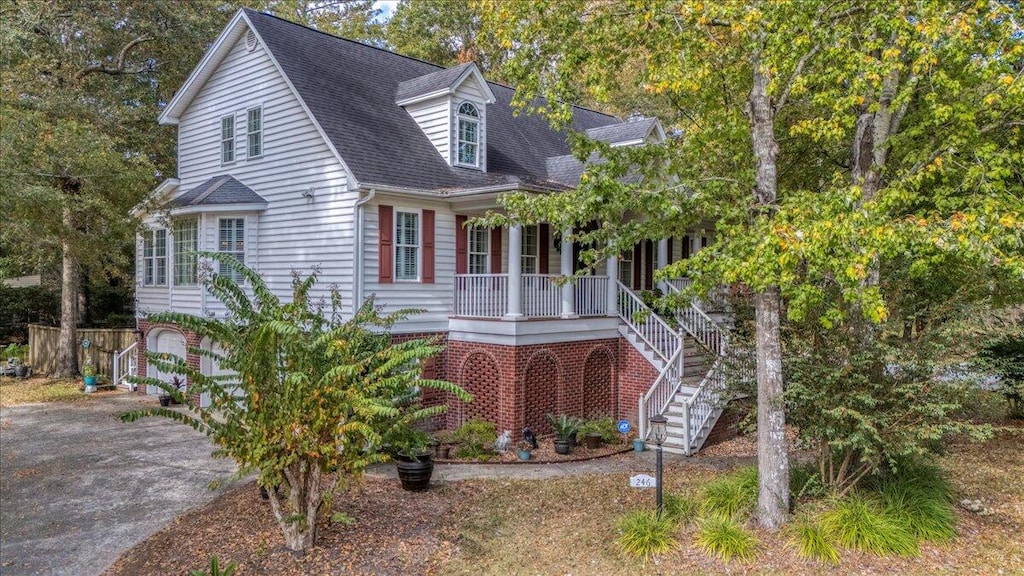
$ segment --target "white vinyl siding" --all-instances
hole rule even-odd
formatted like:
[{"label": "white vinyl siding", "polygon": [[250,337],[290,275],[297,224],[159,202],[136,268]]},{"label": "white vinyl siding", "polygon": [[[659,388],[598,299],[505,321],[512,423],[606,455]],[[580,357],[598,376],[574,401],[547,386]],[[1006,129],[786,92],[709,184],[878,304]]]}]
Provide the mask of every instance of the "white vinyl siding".
[{"label": "white vinyl siding", "polygon": [[263,129],[262,108],[257,107],[247,110],[247,158],[256,158],[263,156]]},{"label": "white vinyl siding", "polygon": [[164,286],[167,282],[167,234],[166,229],[161,228],[147,231],[143,235],[143,285],[150,286]]},{"label": "white vinyl siding", "polygon": [[486,228],[473,226],[468,229],[468,273],[473,274],[488,274],[490,271],[490,230]]},{"label": "white vinyl siding", "polygon": [[173,235],[173,277],[175,286],[193,286],[197,284],[196,252],[198,248],[198,218],[184,218],[174,220]]},{"label": "white vinyl siding", "polygon": [[420,217],[419,212],[395,211],[395,280],[419,280],[420,264]]},{"label": "white vinyl siding", "polygon": [[[243,218],[219,218],[218,223],[218,244],[217,251],[222,254],[227,255],[244,264],[245,260],[245,222]],[[242,275],[227,262],[219,262],[219,274],[229,277],[238,283],[242,282]]]},{"label": "white vinyl siding", "polygon": [[[350,191],[344,169],[265,52],[262,42],[251,53],[245,48],[244,34],[205,83],[202,89],[182,115],[178,131],[179,190],[187,192],[213,177],[226,174],[220,160],[219,119],[230,114],[235,118],[235,140],[236,162],[229,173],[265,199],[268,206],[263,212],[204,214],[200,222],[200,249],[217,251],[220,218],[244,218],[244,260],[248,266],[259,271],[272,292],[285,299],[291,295],[292,270],[305,275],[315,266],[320,268],[319,280],[310,297],[325,297],[332,284],[342,292],[342,313],[352,313],[355,213],[356,191]],[[220,318],[226,309],[213,297],[201,289],[176,289],[172,291],[139,290],[139,314],[171,309],[194,314],[217,314]],[[258,107],[269,113],[261,117],[263,155],[273,154],[273,162],[244,162],[247,151],[246,132],[247,110]],[[303,198],[300,191],[315,188],[315,202]]]},{"label": "white vinyl siding", "polygon": [[406,110],[430,141],[446,163],[451,163],[449,127],[452,114],[450,98],[446,98],[432,100],[407,106]]},{"label": "white vinyl siding", "polygon": [[235,158],[234,139],[235,139],[234,120],[234,116],[226,116],[221,119],[221,164],[228,164],[234,162]]}]

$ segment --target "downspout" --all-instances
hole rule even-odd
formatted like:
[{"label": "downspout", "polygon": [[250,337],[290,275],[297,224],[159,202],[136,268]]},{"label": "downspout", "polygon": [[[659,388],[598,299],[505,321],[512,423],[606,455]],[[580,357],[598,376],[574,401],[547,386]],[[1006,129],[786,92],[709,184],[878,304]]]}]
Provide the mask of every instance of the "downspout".
[{"label": "downspout", "polygon": [[370,188],[367,196],[358,199],[355,204],[356,208],[355,247],[353,279],[353,316],[363,302],[363,276],[362,272],[363,268],[364,248],[363,244],[364,212],[364,205],[372,200],[375,196],[376,192],[376,188]]}]

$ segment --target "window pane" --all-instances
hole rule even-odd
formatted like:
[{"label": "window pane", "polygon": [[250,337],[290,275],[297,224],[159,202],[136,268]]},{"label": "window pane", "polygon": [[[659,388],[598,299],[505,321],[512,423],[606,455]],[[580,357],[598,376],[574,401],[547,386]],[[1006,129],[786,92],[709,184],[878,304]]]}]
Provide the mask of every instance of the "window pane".
[{"label": "window pane", "polygon": [[248,111],[248,132],[255,132],[261,130],[261,109],[256,108]]},{"label": "window pane", "polygon": [[173,276],[175,285],[196,285],[196,256],[198,233],[198,219],[188,219],[186,220],[176,220],[174,227],[174,261]]},{"label": "window pane", "polygon": [[257,157],[262,155],[262,112],[260,108],[249,109],[247,115],[247,153],[248,157]]},{"label": "window pane", "polygon": [[459,162],[463,164],[476,165],[476,145],[463,142],[459,144]]},{"label": "window pane", "polygon": [[479,116],[477,109],[474,105],[468,102],[464,102],[460,107],[458,113],[461,115],[476,117],[480,117]]},{"label": "window pane", "polygon": [[262,144],[261,133],[252,133],[248,135],[248,156],[253,157],[259,157],[262,153]]},{"label": "window pane", "polygon": [[[219,220],[218,251],[233,257],[244,264],[244,218],[226,218]],[[236,282],[242,282],[243,278],[239,272],[230,267],[228,263],[222,262],[219,265],[219,274],[231,277]]]},{"label": "window pane", "polygon": [[418,278],[417,269],[417,263],[418,251],[416,247],[404,246],[398,246],[396,249],[396,278],[403,280],[414,280]]},{"label": "window pane", "polygon": [[222,140],[227,139],[233,138],[234,134],[234,120],[232,116],[222,118],[222,132],[221,136]]}]

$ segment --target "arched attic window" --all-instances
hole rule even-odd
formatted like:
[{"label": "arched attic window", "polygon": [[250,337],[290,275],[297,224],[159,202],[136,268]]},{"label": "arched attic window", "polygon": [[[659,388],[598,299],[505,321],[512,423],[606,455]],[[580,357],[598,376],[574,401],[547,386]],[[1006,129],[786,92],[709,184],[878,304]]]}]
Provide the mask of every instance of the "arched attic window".
[{"label": "arched attic window", "polygon": [[480,116],[476,106],[469,102],[463,102],[458,109],[458,164],[478,167],[480,163]]}]

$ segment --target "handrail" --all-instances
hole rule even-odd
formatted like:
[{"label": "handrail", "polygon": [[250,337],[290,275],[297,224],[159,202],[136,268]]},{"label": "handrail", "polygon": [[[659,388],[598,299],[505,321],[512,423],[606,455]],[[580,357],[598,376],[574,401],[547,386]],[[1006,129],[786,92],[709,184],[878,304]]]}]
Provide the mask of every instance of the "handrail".
[{"label": "handrail", "polygon": [[[638,297],[627,287],[617,280],[618,298],[618,315],[663,361],[669,362],[677,350],[682,349],[680,336]],[[643,315],[644,321],[638,321],[636,315]]]},{"label": "handrail", "polygon": [[135,376],[137,372],[136,358],[134,352],[138,344],[136,341],[123,350],[115,351],[113,359],[112,381],[115,386],[121,385],[123,380],[130,376]]},{"label": "handrail", "polygon": [[685,449],[688,456],[691,452],[692,440],[697,438],[704,426],[710,419],[719,405],[720,398],[718,393],[726,387],[724,366],[725,360],[724,356],[719,356],[701,381],[696,390],[684,403],[684,408],[686,440]]},{"label": "handrail", "polygon": [[[728,336],[713,319],[691,301],[689,306],[675,310],[676,319],[686,332],[690,334],[695,340],[711,352],[719,356],[724,355],[728,347]],[[673,281],[665,282],[671,292],[679,293],[680,289]]]},{"label": "handrail", "polygon": [[639,436],[646,439],[648,423],[651,416],[662,413],[668,406],[682,384],[683,364],[685,355],[684,349],[681,345],[668,361],[666,366],[661,372],[646,394],[639,399],[638,420]]}]

